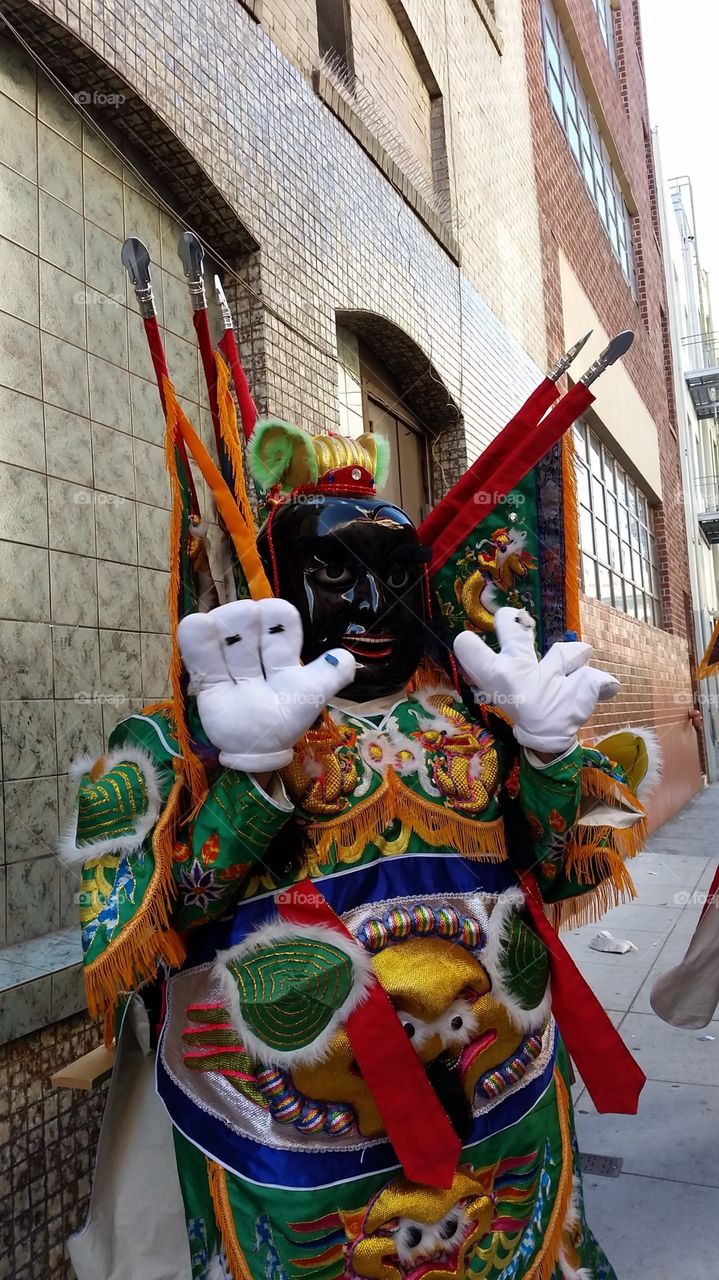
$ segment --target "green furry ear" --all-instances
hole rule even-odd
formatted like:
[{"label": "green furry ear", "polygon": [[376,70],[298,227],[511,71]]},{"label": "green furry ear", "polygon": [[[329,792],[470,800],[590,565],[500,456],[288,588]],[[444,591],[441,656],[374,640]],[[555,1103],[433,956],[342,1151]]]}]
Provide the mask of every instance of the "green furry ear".
[{"label": "green furry ear", "polygon": [[375,473],[374,477],[376,490],[381,491],[388,477],[390,464],[390,445],[387,438],[378,433],[373,433],[373,440],[375,441],[376,453],[376,458]]},{"label": "green furry ear", "polygon": [[257,423],[248,445],[248,456],[253,476],[264,490],[268,490],[280,482],[284,488],[291,489],[301,485],[316,482],[318,474],[317,461],[309,434],[296,426],[278,419],[268,419]]}]

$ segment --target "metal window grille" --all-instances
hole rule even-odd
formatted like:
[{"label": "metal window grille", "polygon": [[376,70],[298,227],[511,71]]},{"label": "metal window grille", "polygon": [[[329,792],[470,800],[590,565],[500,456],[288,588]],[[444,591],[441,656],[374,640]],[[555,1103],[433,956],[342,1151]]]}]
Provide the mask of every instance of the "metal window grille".
[{"label": "metal window grille", "polygon": [[661,625],[656,547],[653,525],[653,512],[647,498],[585,422],[581,421],[574,427],[581,561],[582,588],[585,593],[638,619],[657,626]]},{"label": "metal window grille", "polygon": [[[595,118],[587,101],[577,69],[564,39],[556,12],[549,0],[542,0],[541,8],[545,79],[550,100],[556,116],[567,138],[568,143],[623,273],[633,293],[636,283],[631,218]],[[592,0],[596,8],[601,0]]]}]

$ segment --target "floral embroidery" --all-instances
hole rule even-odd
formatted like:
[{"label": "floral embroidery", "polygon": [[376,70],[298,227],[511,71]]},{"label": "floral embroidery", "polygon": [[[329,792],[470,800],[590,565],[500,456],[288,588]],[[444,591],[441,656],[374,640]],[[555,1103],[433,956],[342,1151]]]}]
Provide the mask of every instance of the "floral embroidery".
[{"label": "floral embroidery", "polygon": [[183,893],[184,906],[195,907],[203,910],[222,897],[222,888],[218,886],[213,872],[204,868],[198,859],[194,859],[191,868],[180,872],[180,886]]}]

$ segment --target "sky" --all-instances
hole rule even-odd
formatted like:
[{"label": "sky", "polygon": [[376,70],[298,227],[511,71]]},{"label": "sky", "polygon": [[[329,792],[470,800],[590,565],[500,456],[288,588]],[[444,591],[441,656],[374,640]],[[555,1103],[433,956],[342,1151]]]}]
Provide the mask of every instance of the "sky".
[{"label": "sky", "polygon": [[717,83],[719,79],[719,4],[712,0],[642,0],[640,6],[649,110],[652,127],[657,127],[665,180],[687,174],[692,180],[697,228],[697,242],[701,263],[709,274],[715,325],[719,326],[719,149],[716,138],[719,109],[717,102]]}]

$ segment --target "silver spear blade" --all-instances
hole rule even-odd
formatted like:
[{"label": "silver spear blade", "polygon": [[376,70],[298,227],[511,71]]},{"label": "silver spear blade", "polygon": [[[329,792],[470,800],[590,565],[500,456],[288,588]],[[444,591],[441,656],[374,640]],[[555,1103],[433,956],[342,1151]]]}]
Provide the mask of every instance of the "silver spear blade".
[{"label": "silver spear blade", "polygon": [[213,278],[216,300],[221,313],[223,327],[224,331],[231,331],[234,327],[231,311],[221,282],[219,277],[216,273]]},{"label": "silver spear blade", "polygon": [[182,263],[192,301],[193,311],[206,310],[206,300],[203,270],[204,250],[198,237],[192,231],[186,231],[181,234],[178,244],[178,255]]},{"label": "silver spear blade", "polygon": [[125,240],[121,252],[121,261],[128,274],[136,296],[141,314],[143,319],[155,319],[156,313],[152,289],[149,251],[143,242],[134,236]]},{"label": "silver spear blade", "polygon": [[606,369],[612,365],[628,351],[634,340],[634,331],[627,330],[621,332],[612,339],[596,360],[589,368],[579,381],[586,386],[591,385]]},{"label": "silver spear blade", "polygon": [[564,355],[560,357],[552,368],[547,374],[547,378],[555,384],[563,374],[564,374],[592,335],[593,330],[591,330],[576,342]]}]

